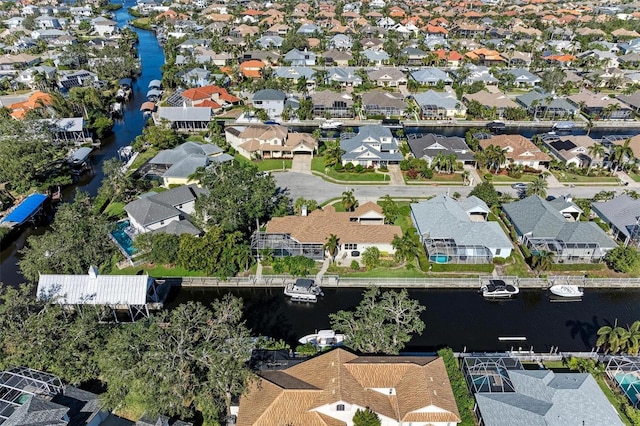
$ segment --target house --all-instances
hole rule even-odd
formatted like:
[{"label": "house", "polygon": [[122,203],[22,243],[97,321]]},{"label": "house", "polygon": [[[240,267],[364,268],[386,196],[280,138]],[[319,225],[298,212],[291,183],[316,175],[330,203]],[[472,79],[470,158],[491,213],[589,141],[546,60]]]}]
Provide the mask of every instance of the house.
[{"label": "house", "polygon": [[456,161],[464,164],[476,166],[474,154],[467,145],[464,139],[456,136],[445,136],[437,134],[429,133],[418,137],[410,137],[418,135],[411,135],[408,139],[408,144],[412,154],[415,158],[424,159],[431,165],[432,160],[439,154],[447,155],[452,154],[456,156]]},{"label": "house", "polygon": [[463,95],[463,99],[469,107],[469,102],[475,101],[479,103],[483,106],[490,109],[495,108],[498,117],[502,118],[506,109],[509,108],[518,108],[519,106],[510,98],[506,94],[494,88],[489,91],[487,90],[482,90],[476,93]]},{"label": "house", "polygon": [[241,154],[247,158],[291,158],[295,155],[307,155],[312,156],[317,151],[318,145],[317,140],[310,135],[305,133],[290,132],[286,126],[270,124],[252,124],[246,127],[240,126],[228,127],[224,129],[228,143]]},{"label": "house", "polygon": [[420,108],[420,115],[422,119],[452,119],[456,117],[464,117],[466,114],[466,108],[463,103],[459,101],[454,93],[450,91],[444,92],[438,92],[431,90],[424,92],[411,95]]},{"label": "house", "polygon": [[308,426],[335,425],[353,426],[353,417],[357,410],[368,408],[376,413],[384,425],[395,426],[412,424],[455,425],[461,421],[442,357],[400,356],[358,356],[341,348],[337,348],[289,368],[277,371],[262,371],[258,380],[252,383],[248,392],[241,397],[236,426],[251,426],[285,424],[296,424]]},{"label": "house", "polygon": [[508,258],[514,246],[498,222],[488,221],[488,216],[491,212],[488,206],[481,200],[474,196],[458,201],[446,195],[439,195],[431,199],[418,203],[411,203],[411,217],[421,242],[425,248],[430,260],[437,263],[492,263],[494,257]]},{"label": "house", "polygon": [[313,104],[313,115],[317,117],[344,118],[353,118],[354,116],[353,104],[354,104],[352,96],[347,93],[340,93],[327,90],[319,91],[312,94],[311,97]]},{"label": "house", "polygon": [[481,82],[487,86],[494,85],[498,85],[498,79],[494,77],[491,73],[489,68],[484,66],[476,65],[470,64],[472,65],[465,65],[464,67],[454,71],[451,73],[457,76],[460,74],[460,70],[464,69],[468,70],[468,76],[461,82],[468,85],[474,84],[472,83],[476,82]]},{"label": "house", "polygon": [[239,98],[228,93],[226,89],[215,85],[206,86],[193,88],[183,91],[180,95],[182,99],[189,101],[190,106],[194,106],[211,107],[213,111],[226,107],[239,104],[240,100]]},{"label": "house", "polygon": [[156,125],[160,125],[165,123],[169,126],[179,131],[198,131],[208,129],[213,113],[212,107],[186,107],[188,106],[179,107],[159,106],[157,112],[153,113],[152,117]]},{"label": "house", "polygon": [[351,37],[347,35],[343,34],[337,34],[330,39],[329,38],[328,45],[331,48],[341,50],[350,50],[353,43]]},{"label": "house", "polygon": [[325,65],[330,66],[337,66],[341,67],[349,65],[349,62],[353,60],[353,55],[349,51],[345,51],[332,49],[321,54],[324,59]]},{"label": "house", "polygon": [[201,231],[192,224],[189,219],[191,215],[195,213],[195,203],[198,197],[208,192],[194,184],[184,185],[151,195],[144,196],[125,205],[124,209],[127,215],[134,234],[141,234],[149,232],[179,235],[186,233],[193,235],[202,235]]},{"label": "house", "polygon": [[555,157],[566,165],[573,165],[580,168],[589,167],[603,166],[603,158],[592,158],[589,154],[589,148],[597,142],[588,135],[573,136],[575,135],[557,135],[543,138],[544,144]]},{"label": "house", "polygon": [[282,79],[293,80],[293,85],[295,86],[299,79],[304,78],[306,79],[306,85],[307,89],[311,89],[315,87],[315,72],[312,68],[306,67],[297,67],[291,66],[289,67],[280,67],[274,68],[275,76]]},{"label": "house", "polygon": [[58,75],[58,86],[62,89],[69,90],[74,87],[83,87],[92,86],[99,81],[97,74],[89,71],[83,70],[71,71],[73,70],[58,70],[57,77]]},{"label": "house", "polygon": [[356,73],[357,69],[352,67],[334,67],[327,70],[325,81],[329,84],[337,85],[343,87],[356,87],[362,84],[362,77]]},{"label": "house", "polygon": [[323,29],[318,26],[312,23],[305,23],[300,26],[296,32],[296,34],[301,34],[305,36],[310,36],[316,33],[321,34],[323,33]]},{"label": "house", "polygon": [[539,148],[528,139],[520,135],[510,134],[512,135],[497,135],[490,138],[481,140],[480,145],[483,150],[492,145],[500,148],[506,151],[507,162],[500,167],[506,167],[510,164],[515,164],[539,170],[549,165],[551,157]]},{"label": "house", "polygon": [[420,69],[412,71],[410,73],[411,78],[417,82],[422,85],[431,86],[436,86],[441,82],[446,85],[451,85],[453,81],[447,73],[438,68],[420,68]]},{"label": "house", "polygon": [[615,238],[623,244],[632,246],[640,249],[640,199],[635,199],[626,194],[622,194],[608,201],[592,203],[592,211],[598,215],[603,221],[609,225]]},{"label": "house", "polygon": [[249,60],[241,63],[239,67],[241,72],[245,77],[252,78],[262,78],[262,70],[266,65],[265,63],[259,60]]},{"label": "house", "polygon": [[573,118],[579,109],[563,97],[548,93],[541,89],[536,89],[522,95],[516,97],[516,102],[524,108],[536,119],[540,118],[545,119]]},{"label": "house", "polygon": [[353,259],[359,260],[362,253],[369,247],[375,247],[383,253],[394,254],[395,250],[392,243],[395,236],[402,236],[402,229],[398,226],[384,224],[384,215],[380,206],[372,202],[367,202],[357,208],[352,212],[336,212],[335,207],[330,205],[320,209],[298,216],[273,217],[267,224],[265,232],[254,234],[252,241],[252,251],[257,252],[267,247],[271,248],[276,256],[289,256],[302,255],[317,260],[323,260],[325,255],[324,244],[329,236],[333,234],[338,237],[339,245],[336,259],[340,259],[349,263]]},{"label": "house", "polygon": [[294,48],[285,54],[283,60],[292,66],[316,66],[316,53],[306,50],[302,51]]},{"label": "house", "polygon": [[94,30],[99,36],[104,37],[108,37],[112,35],[117,32],[117,22],[107,19],[103,17],[98,17],[92,20],[92,24],[94,28]]},{"label": "house", "polygon": [[352,136],[347,134],[343,134],[340,141],[340,145],[344,153],[342,156],[342,165],[349,163],[366,167],[378,167],[382,165],[399,164],[403,157],[402,153],[399,150],[397,141],[388,128],[378,125],[360,127],[358,133]]},{"label": "house", "polygon": [[413,47],[406,47],[400,51],[400,56],[406,57],[408,65],[423,65],[423,60],[427,57],[427,53],[420,49]]},{"label": "house", "polygon": [[13,100],[18,102],[10,103],[7,107],[11,112],[11,116],[15,119],[21,120],[25,118],[28,112],[33,109],[38,108],[46,107],[52,104],[53,100],[51,95],[37,90],[27,97],[11,98]]},{"label": "house", "polygon": [[474,409],[480,425],[489,426],[534,425],[557,426],[575,426],[590,424],[618,426],[624,425],[616,410],[610,403],[598,384],[591,374],[574,372],[559,373],[549,370],[525,370],[519,359],[504,357],[474,357],[463,358],[463,373],[474,395],[476,403]]},{"label": "house", "polygon": [[377,85],[381,87],[396,87],[408,84],[407,83],[407,78],[405,74],[401,71],[396,68],[388,68],[387,67],[383,68],[370,70],[367,73],[369,81],[373,82]]},{"label": "house", "polygon": [[438,58],[438,62],[449,68],[457,68],[461,65],[464,58],[461,54],[455,51],[447,51],[444,49],[438,49],[434,52]]},{"label": "house", "polygon": [[264,89],[256,92],[252,98],[252,103],[255,109],[256,108],[265,110],[270,118],[276,118],[281,116],[285,106],[286,94],[281,91],[273,89]]},{"label": "house", "polygon": [[464,55],[471,60],[480,65],[489,67],[499,65],[503,65],[505,61],[504,59],[498,51],[492,50],[485,48],[480,48],[469,51]]},{"label": "house", "polygon": [[65,386],[58,377],[49,373],[28,368],[16,366],[0,372],[0,393],[3,397],[0,401],[0,421],[7,426],[19,425],[26,426],[39,425],[62,426],[97,426],[103,423],[109,416],[109,412],[101,408],[98,395],[69,385]]},{"label": "house", "polygon": [[46,124],[51,134],[54,143],[73,144],[79,146],[93,141],[90,132],[84,125],[84,117],[76,117],[72,118],[48,119],[40,120]]},{"label": "house", "polygon": [[386,63],[390,60],[390,56],[383,50],[379,50],[365,49],[361,54],[367,59],[370,64],[377,66],[381,66]]},{"label": "house", "polygon": [[272,48],[281,48],[284,38],[280,36],[276,35],[265,35],[257,39],[255,43],[258,47],[265,50]]},{"label": "house", "polygon": [[178,74],[184,83],[189,86],[196,86],[196,87],[209,85],[213,82],[211,76],[211,72],[205,68],[196,67],[184,72],[179,72]]},{"label": "house", "polygon": [[549,251],[553,253],[553,261],[559,263],[583,263],[600,261],[606,254],[610,250],[617,246],[595,222],[578,221],[578,218],[570,214],[564,215],[552,203],[534,195],[519,201],[503,204],[503,210],[514,227],[518,238],[518,242],[524,244],[533,252]]},{"label": "house", "polygon": [[379,90],[374,90],[361,94],[362,102],[362,107],[367,115],[380,115],[388,118],[394,116],[404,116],[407,110],[407,105],[402,94],[398,92],[390,92]]},{"label": "house", "polygon": [[631,137],[630,140],[629,146],[630,146],[633,152],[633,154],[636,160],[636,162],[640,161],[640,136],[638,135]]},{"label": "house", "polygon": [[628,119],[632,117],[633,113],[632,109],[622,102],[605,94],[597,94],[583,88],[579,93],[568,97],[569,101],[575,106],[580,108],[586,114],[596,118],[607,119]]},{"label": "house", "polygon": [[518,87],[533,87],[540,83],[541,79],[537,76],[526,69],[520,68],[515,68],[502,71],[503,74],[509,74],[513,76],[513,83]]},{"label": "house", "polygon": [[230,161],[234,158],[223,152],[223,150],[215,144],[202,144],[190,141],[182,144],[175,148],[161,151],[153,158],[149,162],[151,169],[149,174],[157,176],[161,179],[163,187],[168,188],[174,185],[185,185],[194,181],[190,178],[196,171],[200,167],[206,168],[215,163]]}]

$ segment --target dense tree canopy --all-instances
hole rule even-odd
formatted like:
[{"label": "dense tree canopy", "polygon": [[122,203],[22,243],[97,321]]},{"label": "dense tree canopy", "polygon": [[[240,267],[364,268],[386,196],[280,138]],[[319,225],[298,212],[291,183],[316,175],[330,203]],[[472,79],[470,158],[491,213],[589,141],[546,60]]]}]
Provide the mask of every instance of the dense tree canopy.
[{"label": "dense tree canopy", "polygon": [[346,311],[342,310],[329,315],[332,328],[337,331],[346,335],[346,345],[356,351],[366,353],[398,354],[411,339],[414,333],[421,334],[425,327],[425,323],[420,318],[420,314],[426,309],[418,301],[410,298],[406,290],[381,292],[379,287],[370,287],[363,293],[363,299],[354,311]]},{"label": "dense tree canopy", "polygon": [[640,269],[640,255],[636,249],[630,246],[626,247],[620,246],[608,252],[605,257],[605,261],[607,262],[608,266],[616,271],[625,273]]},{"label": "dense tree canopy", "polygon": [[70,274],[85,274],[91,265],[99,266],[110,260],[115,250],[115,245],[109,240],[106,217],[95,213],[89,197],[84,193],[78,193],[74,202],[61,204],[51,225],[51,230],[42,235],[35,235],[28,237],[26,246],[21,250],[22,258],[19,262],[20,269],[26,278],[33,281],[37,280],[39,273]]},{"label": "dense tree canopy", "polygon": [[474,189],[470,192],[469,196],[475,196],[479,198],[485,202],[489,206],[491,206],[499,203],[499,196],[492,182],[488,181],[483,181],[474,187]]},{"label": "dense tree canopy", "polygon": [[201,184],[209,190],[208,194],[199,198],[196,203],[196,216],[205,227],[217,225],[225,232],[241,231],[246,233],[256,229],[256,221],[266,220],[280,208],[288,209],[289,199],[282,193],[278,192],[274,178],[270,175],[260,175],[256,166],[250,163],[233,161],[229,163],[217,164],[203,171],[200,177]]}]

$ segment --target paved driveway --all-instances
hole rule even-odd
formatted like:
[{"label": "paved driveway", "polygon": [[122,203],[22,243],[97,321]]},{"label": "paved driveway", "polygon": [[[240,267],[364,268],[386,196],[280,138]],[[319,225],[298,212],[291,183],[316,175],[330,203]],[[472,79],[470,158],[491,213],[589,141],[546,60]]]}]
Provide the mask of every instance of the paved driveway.
[{"label": "paved driveway", "polygon": [[294,156],[292,162],[292,166],[291,171],[295,172],[311,174],[311,167],[312,155],[305,155],[299,154]]}]

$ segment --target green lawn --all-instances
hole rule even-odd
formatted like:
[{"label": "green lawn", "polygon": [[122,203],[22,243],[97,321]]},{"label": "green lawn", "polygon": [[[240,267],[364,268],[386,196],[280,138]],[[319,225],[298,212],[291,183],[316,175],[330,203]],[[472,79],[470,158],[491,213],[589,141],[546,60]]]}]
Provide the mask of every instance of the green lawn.
[{"label": "green lawn", "polygon": [[312,159],[311,170],[335,180],[347,182],[383,182],[388,181],[387,174],[372,172],[355,173],[355,172],[350,173],[346,172],[338,172],[331,168],[325,168],[324,163],[324,157],[317,157]]},{"label": "green lawn", "polygon": [[380,278],[424,278],[425,274],[416,268],[412,269],[408,269],[404,267],[400,268],[389,268],[381,267],[366,271],[361,271],[355,272],[347,268],[343,268],[331,267],[328,273],[339,273],[340,277],[345,278],[373,278],[371,279]]},{"label": "green lawn", "polygon": [[124,275],[134,275],[145,272],[154,277],[172,277],[203,276],[201,277],[208,276],[202,271],[193,271],[178,267],[168,267],[165,265],[155,265],[151,267],[147,264],[136,267],[130,267],[119,270],[115,267],[112,271],[113,274]]},{"label": "green lawn", "polygon": [[635,426],[632,420],[628,418],[626,414],[620,409],[621,405],[619,397],[610,389],[603,378],[596,378],[596,380],[601,389],[611,404],[617,411],[623,423],[628,426]]},{"label": "green lawn", "polygon": [[526,277],[530,276],[529,270],[526,263],[524,258],[516,248],[512,252],[511,256],[507,259],[507,263],[504,267],[505,275],[511,276]]},{"label": "green lawn", "polygon": [[158,150],[152,147],[143,152],[140,153],[136,158],[129,169],[129,172],[132,172],[136,170],[149,160],[154,157],[158,152]]},{"label": "green lawn", "polygon": [[445,183],[451,183],[462,184],[462,175],[458,173],[450,174],[442,174],[434,173],[432,178],[428,179],[409,179],[405,174],[404,179],[408,184],[425,183],[436,183],[440,182]]},{"label": "green lawn", "polygon": [[518,182],[530,182],[536,179],[540,175],[536,174],[532,174],[524,173],[518,178],[513,178],[506,175],[489,173],[486,169],[478,170],[478,175],[482,178],[487,174],[493,175],[491,179],[494,182],[515,183]]},{"label": "green lawn", "polygon": [[292,163],[292,159],[267,159],[252,161],[241,155],[236,153],[234,157],[238,162],[249,162],[257,166],[259,171],[271,171],[291,169]]},{"label": "green lawn", "polygon": [[105,209],[103,213],[109,217],[114,218],[119,218],[124,215],[124,209],[125,203],[123,202],[111,202]]},{"label": "green lawn", "polygon": [[636,174],[636,173],[629,172],[628,174],[634,181],[639,182],[640,182],[640,174]]},{"label": "green lawn", "polygon": [[567,182],[590,183],[618,183],[618,178],[610,176],[602,176],[596,177],[579,175],[564,171],[565,172],[555,171],[551,171],[557,179],[561,182]]}]

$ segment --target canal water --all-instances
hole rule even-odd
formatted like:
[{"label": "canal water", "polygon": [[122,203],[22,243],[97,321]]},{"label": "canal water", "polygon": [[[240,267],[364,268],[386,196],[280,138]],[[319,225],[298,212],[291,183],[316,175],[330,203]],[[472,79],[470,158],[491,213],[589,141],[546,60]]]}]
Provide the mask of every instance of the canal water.
[{"label": "canal water", "polygon": [[[164,63],[164,54],[161,47],[152,32],[130,27],[139,35],[138,54],[142,62],[142,74],[134,81],[131,100],[125,104],[123,118],[116,122],[111,136],[102,140],[102,146],[92,154],[92,170],[82,176],[77,183],[66,188],[63,192],[64,200],[72,200],[76,190],[82,190],[95,197],[104,177],[102,165],[105,160],[115,157],[119,148],[130,144],[141,133],[144,126],[143,114],[139,110],[141,104],[145,101],[149,82],[154,79],[161,79],[161,67]],[[6,284],[15,285],[25,281],[16,265],[18,258],[17,252],[24,246],[26,240],[29,236],[42,234],[48,227],[42,226],[37,228],[28,228],[14,241],[2,247],[0,254],[0,281]],[[128,8],[135,5],[135,1],[127,0],[122,8],[116,11],[114,20],[118,22],[119,27],[124,27],[132,17],[128,12]],[[121,3],[120,0],[112,3]]]},{"label": "canal water", "polygon": [[[560,351],[588,351],[595,347],[596,333],[601,326],[613,324],[617,320],[619,325],[625,326],[640,319],[640,290],[586,290],[583,301],[573,302],[552,302],[544,290],[523,290],[516,298],[502,301],[488,301],[474,290],[415,290],[408,293],[426,307],[422,317],[427,327],[421,336],[415,336],[406,349],[410,351],[430,351],[447,345],[456,350],[480,351],[527,350],[546,352],[557,346]],[[257,289],[182,288],[172,290],[166,305],[169,309],[192,299],[207,304],[229,292],[244,299],[246,323],[254,333],[284,340],[295,346],[297,339],[318,329],[330,329],[329,314],[342,309],[351,309],[360,302],[363,289],[324,289],[325,295],[315,304],[305,304],[290,302],[283,294],[281,288]],[[500,341],[499,337],[525,337],[525,341]]]}]

